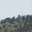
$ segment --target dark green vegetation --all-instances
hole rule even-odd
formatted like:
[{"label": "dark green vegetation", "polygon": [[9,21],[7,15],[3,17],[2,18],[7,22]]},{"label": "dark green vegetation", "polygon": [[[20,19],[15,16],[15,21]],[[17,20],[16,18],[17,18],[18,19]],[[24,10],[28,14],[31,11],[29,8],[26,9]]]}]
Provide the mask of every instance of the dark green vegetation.
[{"label": "dark green vegetation", "polygon": [[19,14],[18,17],[14,18],[16,17],[9,18],[9,17],[5,19],[1,20],[0,25],[0,32],[32,32],[32,15],[20,16]]}]

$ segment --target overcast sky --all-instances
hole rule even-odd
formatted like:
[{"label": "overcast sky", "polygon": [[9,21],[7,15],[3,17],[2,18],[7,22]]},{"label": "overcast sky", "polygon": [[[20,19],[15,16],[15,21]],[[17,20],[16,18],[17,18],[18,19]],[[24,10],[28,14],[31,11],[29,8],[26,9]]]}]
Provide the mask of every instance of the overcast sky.
[{"label": "overcast sky", "polygon": [[31,15],[32,15],[32,0],[0,0],[0,20],[8,17],[12,17],[15,16],[15,18],[18,14],[23,15],[28,15],[26,14]]}]

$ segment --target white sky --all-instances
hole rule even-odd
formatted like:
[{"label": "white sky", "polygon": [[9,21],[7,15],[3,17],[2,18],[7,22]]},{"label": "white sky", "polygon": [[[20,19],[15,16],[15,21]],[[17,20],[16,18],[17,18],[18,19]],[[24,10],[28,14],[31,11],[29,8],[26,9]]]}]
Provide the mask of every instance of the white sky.
[{"label": "white sky", "polygon": [[31,15],[32,15],[32,0],[0,0],[0,20],[6,18],[7,17],[11,17],[15,16],[15,18],[18,14],[23,15],[28,15],[26,14]]}]

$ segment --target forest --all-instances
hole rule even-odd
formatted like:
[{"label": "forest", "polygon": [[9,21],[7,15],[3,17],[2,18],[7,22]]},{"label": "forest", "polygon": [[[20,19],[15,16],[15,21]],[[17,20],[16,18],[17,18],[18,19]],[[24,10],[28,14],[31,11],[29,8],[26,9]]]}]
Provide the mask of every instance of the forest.
[{"label": "forest", "polygon": [[25,15],[23,16],[19,15],[16,17],[13,16],[12,18],[8,17],[4,19],[3,18],[0,22],[0,32],[32,32],[32,15]]}]

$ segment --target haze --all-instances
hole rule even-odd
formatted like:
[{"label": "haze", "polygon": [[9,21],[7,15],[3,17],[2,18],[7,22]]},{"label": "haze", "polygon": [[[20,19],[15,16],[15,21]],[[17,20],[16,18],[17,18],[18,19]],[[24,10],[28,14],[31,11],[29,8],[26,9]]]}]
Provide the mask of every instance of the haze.
[{"label": "haze", "polygon": [[17,17],[17,15],[20,15],[18,14],[23,15],[32,15],[32,0],[0,0],[0,20],[8,17],[13,17],[13,16]]}]

